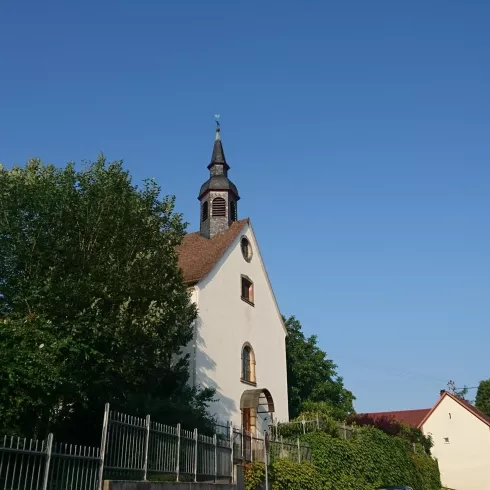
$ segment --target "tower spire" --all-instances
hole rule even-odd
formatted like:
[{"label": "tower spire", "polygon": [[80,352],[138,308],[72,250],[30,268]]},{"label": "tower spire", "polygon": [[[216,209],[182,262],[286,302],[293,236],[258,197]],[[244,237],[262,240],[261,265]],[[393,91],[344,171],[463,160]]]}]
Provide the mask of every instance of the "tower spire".
[{"label": "tower spire", "polygon": [[216,126],[216,130],[211,161],[207,167],[210,174],[209,178],[201,187],[198,198],[201,203],[201,235],[210,238],[226,230],[237,217],[237,202],[240,198],[236,187],[228,177],[228,171],[230,168],[226,160],[221,139],[221,129],[219,121],[219,115],[215,115]]},{"label": "tower spire", "polygon": [[216,129],[215,140],[213,148],[213,151],[210,164],[208,166],[209,170],[215,164],[222,165],[226,168],[223,167],[224,175],[227,175],[227,170],[229,170],[229,166],[226,161],[220,134],[221,131],[219,119],[220,115],[215,115]]}]

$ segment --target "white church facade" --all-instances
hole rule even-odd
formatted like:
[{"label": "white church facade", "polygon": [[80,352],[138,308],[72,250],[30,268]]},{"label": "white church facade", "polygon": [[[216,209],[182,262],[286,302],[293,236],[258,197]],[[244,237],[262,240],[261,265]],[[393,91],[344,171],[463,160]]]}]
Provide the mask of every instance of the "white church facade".
[{"label": "white church facade", "polygon": [[221,421],[230,421],[236,426],[242,426],[249,432],[262,436],[272,423],[288,420],[288,396],[286,354],[286,330],[260,252],[250,219],[237,220],[237,203],[240,198],[236,187],[228,178],[229,167],[226,161],[220,136],[220,127],[217,128],[211,162],[208,166],[210,177],[202,186],[198,197],[200,202],[200,231],[186,235],[179,249],[179,264],[198,310],[198,317],[194,325],[194,338],[186,350],[190,357],[191,372],[190,381],[195,387],[213,387],[216,391],[216,400],[209,409]]}]

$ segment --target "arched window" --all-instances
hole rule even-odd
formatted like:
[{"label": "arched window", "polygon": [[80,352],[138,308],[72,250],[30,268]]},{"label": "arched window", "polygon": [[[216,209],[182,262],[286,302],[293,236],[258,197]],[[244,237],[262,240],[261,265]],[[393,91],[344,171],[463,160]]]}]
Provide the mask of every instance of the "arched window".
[{"label": "arched window", "polygon": [[243,346],[242,351],[242,374],[241,379],[246,382],[256,384],[255,369],[255,356],[252,347],[248,343]]},{"label": "arched window", "polygon": [[231,201],[230,206],[230,220],[232,221],[236,221],[237,219],[237,210],[236,203],[235,201]]},{"label": "arched window", "polygon": [[224,199],[220,197],[217,197],[213,199],[212,204],[212,216],[217,217],[222,217],[226,216],[226,204],[225,199]]},{"label": "arched window", "polygon": [[204,201],[202,205],[202,216],[201,218],[203,223],[205,221],[208,219],[209,210],[209,206],[208,201]]}]

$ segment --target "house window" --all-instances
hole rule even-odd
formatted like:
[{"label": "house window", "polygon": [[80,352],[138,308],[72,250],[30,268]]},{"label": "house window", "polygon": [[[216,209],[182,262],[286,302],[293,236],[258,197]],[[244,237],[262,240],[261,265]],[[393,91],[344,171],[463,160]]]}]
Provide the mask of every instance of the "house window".
[{"label": "house window", "polygon": [[252,305],[254,304],[254,297],[253,284],[251,280],[247,277],[245,276],[241,276],[241,298],[245,301]]},{"label": "house window", "polygon": [[251,245],[249,241],[246,237],[242,237],[240,244],[241,246],[241,251],[244,258],[247,262],[250,262],[252,258],[252,249]]},{"label": "house window", "polygon": [[212,204],[212,216],[218,217],[222,217],[226,216],[226,204],[225,199],[224,199],[220,197],[217,197],[213,199]]},{"label": "house window", "polygon": [[255,370],[255,357],[254,352],[251,346],[248,343],[243,346],[242,351],[242,367],[241,380],[245,382],[254,384],[256,383]]},{"label": "house window", "polygon": [[202,206],[202,222],[206,221],[208,219],[209,211],[209,206],[208,201],[205,201]]}]

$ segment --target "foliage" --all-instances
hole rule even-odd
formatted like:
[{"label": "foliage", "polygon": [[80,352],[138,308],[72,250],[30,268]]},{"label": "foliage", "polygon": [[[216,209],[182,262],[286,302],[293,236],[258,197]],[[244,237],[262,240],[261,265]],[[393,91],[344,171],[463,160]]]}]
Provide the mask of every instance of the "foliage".
[{"label": "foliage", "polygon": [[[300,463],[291,461],[284,459],[275,460],[270,466],[268,476],[273,490],[320,490],[324,488],[324,483],[322,478],[316,467],[310,463],[305,461]],[[260,462],[254,462],[244,466],[244,472],[245,486],[246,490],[258,490],[265,481],[265,464]]]},{"label": "foliage", "polygon": [[490,379],[480,381],[478,388],[475,402],[475,406],[484,413],[488,416],[490,416]]},{"label": "foliage", "polygon": [[411,456],[411,457],[417,469],[419,475],[421,487],[423,490],[428,489],[438,489],[441,484],[438,464],[436,460],[428,457],[424,454],[415,454]]},{"label": "foliage", "polygon": [[465,385],[463,388],[457,389],[454,390],[453,394],[457,397],[463,400],[467,400],[467,396],[469,391],[469,388]]},{"label": "foliage", "polygon": [[243,466],[245,486],[245,490],[258,490],[260,486],[265,479],[265,464],[261,462],[252,462],[254,463],[244,464]]},{"label": "foliage", "polygon": [[436,461],[426,454],[414,454],[412,446],[409,442],[399,437],[390,436],[373,427],[359,428],[359,436],[348,441],[320,432],[307,434],[302,438],[309,443],[312,449],[313,462],[321,473],[329,490],[373,490],[382,486],[397,485],[409,485],[415,490],[441,490],[439,473]]},{"label": "foliage", "polygon": [[25,168],[14,167],[10,170],[0,166],[0,312],[0,360],[2,367],[0,374],[0,433],[10,429],[42,437],[49,429],[79,442],[90,442],[99,437],[101,416],[104,403],[109,400],[114,409],[148,413],[169,423],[180,420],[182,413],[193,426],[208,427],[212,422],[205,413],[212,392],[198,393],[187,387],[188,362],[180,350],[192,338],[192,323],[197,313],[183,282],[175,247],[181,242],[186,225],[175,211],[173,197],[160,197],[160,188],[150,179],[140,189],[133,185],[121,162],[109,163],[101,156],[80,171],[70,163],[63,169],[43,165],[39,160],[30,160]]},{"label": "foliage", "polygon": [[354,425],[362,427],[369,426],[377,428],[388,435],[401,437],[414,444],[420,444],[428,455],[430,453],[433,443],[430,437],[424,435],[420,429],[408,426],[400,423],[392,418],[386,416],[376,417],[366,414],[351,415],[347,420],[348,424]]},{"label": "foliage", "polygon": [[321,490],[325,487],[322,478],[316,467],[310,463],[306,461],[299,463],[289,461],[284,459],[275,461],[271,467],[272,490]]},{"label": "foliage", "polygon": [[344,387],[342,378],[337,375],[336,366],[317,345],[317,337],[313,335],[308,338],[303,333],[301,323],[293,316],[292,316],[284,320],[288,334],[286,341],[289,404],[290,418],[295,419],[303,410],[307,410],[306,402],[322,402],[330,405],[330,414],[334,419],[343,420],[349,414],[354,413],[353,405],[354,397],[352,393]]},{"label": "foliage", "polygon": [[327,402],[314,402],[308,401],[303,404],[304,409],[298,417],[289,422],[277,424],[277,435],[287,438],[293,438],[301,436],[306,432],[318,431],[319,430],[334,435],[338,434],[338,421],[333,418],[331,404]]}]

